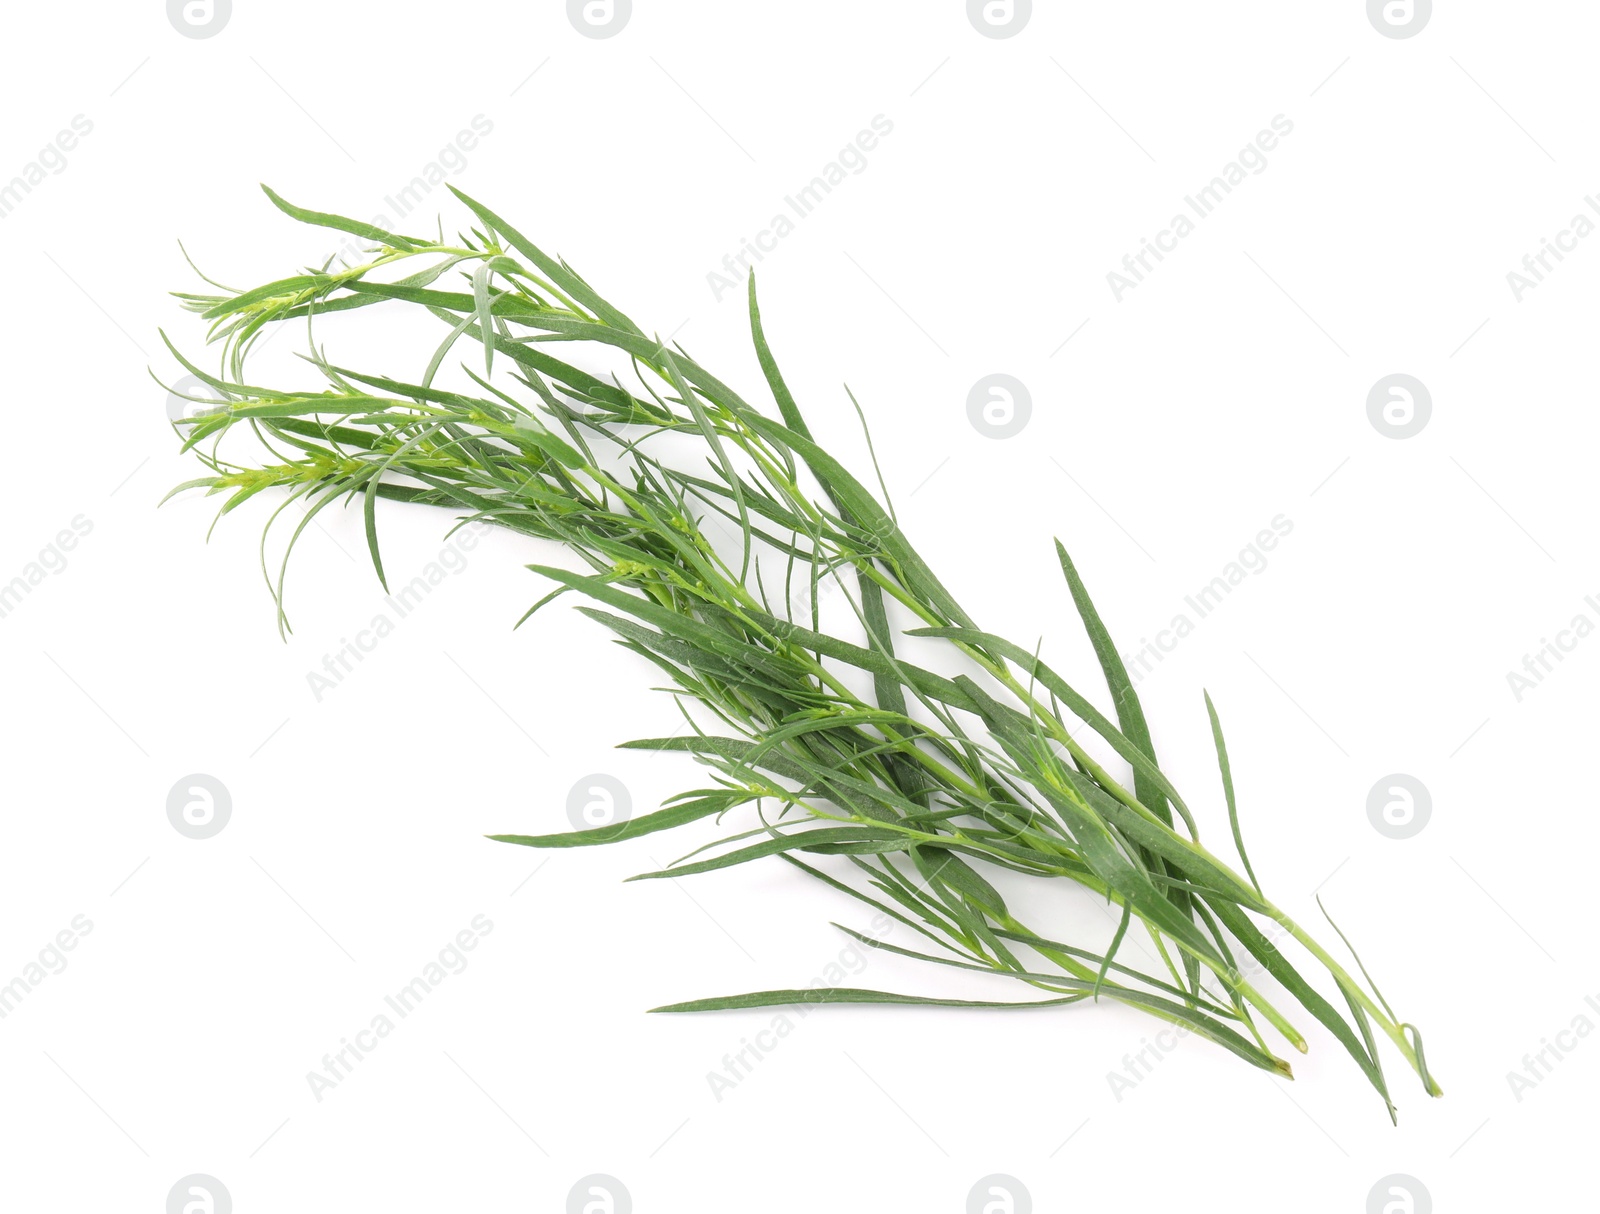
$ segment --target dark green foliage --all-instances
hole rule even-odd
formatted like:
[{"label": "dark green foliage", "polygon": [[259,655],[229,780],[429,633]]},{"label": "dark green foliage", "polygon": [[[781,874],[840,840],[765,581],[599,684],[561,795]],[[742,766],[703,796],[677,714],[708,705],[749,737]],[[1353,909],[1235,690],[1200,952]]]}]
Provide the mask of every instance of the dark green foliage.
[{"label": "dark green foliage", "polygon": [[[815,441],[769,347],[750,282],[749,314],[756,355],[781,421],[765,416],[682,351],[648,336],[569,268],[464,194],[479,227],[453,244],[391,234],[365,224],[294,207],[268,193],[290,217],[376,242],[365,265],[310,270],[236,295],[183,295],[223,347],[215,376],[172,353],[215,394],[210,411],[178,424],[211,474],[182,486],[224,495],[222,514],[270,487],[304,508],[288,545],[333,501],[360,502],[372,561],[381,580],[377,499],[430,504],[565,546],[587,571],[529,566],[555,589],[528,612],[567,592],[588,600],[584,612],[670,677],[680,700],[719,722],[716,731],[628,744],[692,754],[717,781],[623,825],[559,835],[499,835],[500,841],[543,848],[609,843],[738,813],[739,830],[650,877],[689,875],[777,857],[915,931],[937,950],[927,954],[856,936],[875,948],[1024,985],[1025,1000],[976,1001],[847,989],[772,991],[674,1004],[659,1011],[699,1011],[800,1003],[879,1003],[1034,1008],[1108,998],[1188,1028],[1268,1071],[1290,1075],[1256,1025],[1258,1017],[1299,1050],[1306,1041],[1247,974],[1270,973],[1287,997],[1331,1031],[1387,1102],[1374,1025],[1437,1096],[1416,1032],[1263,894],[1245,857],[1227,752],[1208,698],[1230,824],[1248,880],[1200,844],[1193,813],[1158,764],[1147,721],[1115,646],[1064,547],[1056,554],[1109,690],[1116,724],[1027,648],[979,629],[915,550],[889,507]],[[248,385],[243,364],[266,325],[377,306],[437,316],[446,335],[415,383],[330,365],[314,340],[307,358],[322,383],[298,391]],[[993,878],[1001,871],[1081,886],[1114,906],[1118,929],[1103,953],[1043,937],[1014,918]],[[1291,966],[1251,916],[1273,920],[1324,969],[1351,1011],[1349,1022]],[[934,639],[964,673],[949,677],[897,656],[895,633]],[[582,349],[631,367],[636,388],[571,365],[565,352]],[[669,432],[701,445],[703,456],[680,468],[653,455],[652,438]],[[1123,962],[1121,946],[1136,931],[1152,942],[1165,973],[1148,974]],[[444,389],[434,379],[460,341],[478,347],[461,365],[466,388]],[[1080,723],[1133,771],[1119,780],[1073,734]],[[720,553],[704,526],[713,517],[736,528],[738,553]],[[283,628],[287,551],[268,575]],[[221,442],[238,429],[260,440],[243,459]],[[863,699],[841,675],[845,666],[871,675],[873,692]],[[836,594],[828,627],[814,601],[830,586]],[[812,606],[797,621],[791,604],[802,590]]]}]

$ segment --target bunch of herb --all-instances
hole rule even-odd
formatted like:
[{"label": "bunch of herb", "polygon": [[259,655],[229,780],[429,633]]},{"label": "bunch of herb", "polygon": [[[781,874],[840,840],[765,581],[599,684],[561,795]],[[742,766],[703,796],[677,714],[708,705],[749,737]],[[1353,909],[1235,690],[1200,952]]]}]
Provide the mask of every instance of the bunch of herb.
[{"label": "bunch of herb", "polygon": [[[376,526],[379,499],[428,504],[565,546],[587,569],[529,566],[555,586],[527,614],[572,591],[587,601],[580,610],[665,673],[692,729],[624,745],[694,755],[713,781],[624,824],[559,834],[493,836],[504,842],[548,849],[614,842],[741,812],[744,827],[644,878],[695,875],[774,856],[915,931],[930,951],[909,950],[841,929],[877,949],[1014,980],[1022,998],[985,1002],[847,988],[766,991],[659,1007],[678,1012],[824,1002],[1034,1007],[1111,999],[1197,1033],[1262,1069],[1291,1076],[1263,1029],[1305,1051],[1303,1034],[1245,971],[1271,974],[1285,996],[1337,1038],[1393,1112],[1376,1038],[1383,1036],[1436,1096],[1417,1029],[1399,1020],[1356,958],[1362,981],[1265,894],[1245,854],[1221,722],[1206,698],[1240,873],[1201,843],[1194,814],[1159,766],[1137,694],[1064,546],[1055,555],[1107,682],[1115,723],[1028,648],[981,629],[911,546],[890,506],[815,442],[765,339],[751,276],[748,317],[756,354],[780,421],[760,411],[680,349],[647,334],[564,263],[547,255],[493,211],[458,192],[477,223],[453,242],[408,236],[292,205],[266,192],[292,218],[371,242],[361,265],[326,264],[249,290],[180,295],[222,349],[216,375],[167,347],[210,391],[178,426],[209,472],[178,487],[224,496],[218,518],[267,489],[281,493],[273,521],[298,502],[301,513],[279,562],[261,561],[283,627],[288,556],[312,518],[335,501],[360,505],[376,576],[385,579]],[[415,383],[363,372],[331,362],[314,336],[332,314],[367,307],[420,310],[440,321],[442,339]],[[1082,886],[1114,908],[1119,923],[1109,945],[1091,949],[1019,920],[991,879],[997,871]],[[304,323],[315,388],[255,386],[245,360],[270,325]],[[1349,1014],[1339,1012],[1261,930],[1272,920],[1330,979]],[[946,675],[898,656],[894,613],[907,635],[935,639],[960,672]],[[822,629],[818,592],[831,587],[854,618],[848,636]],[[1149,937],[1161,972],[1147,973],[1123,959],[1130,930]],[[628,369],[605,379],[551,352],[586,349]],[[1133,776],[1122,780],[1074,736],[1084,725]],[[470,350],[456,388],[441,387],[440,370],[457,347]],[[700,452],[689,468],[659,453],[665,435]],[[871,694],[851,690],[849,670],[870,674]],[[256,440],[243,455],[226,439],[243,430]],[[737,535],[737,545],[713,543],[713,526]]]}]

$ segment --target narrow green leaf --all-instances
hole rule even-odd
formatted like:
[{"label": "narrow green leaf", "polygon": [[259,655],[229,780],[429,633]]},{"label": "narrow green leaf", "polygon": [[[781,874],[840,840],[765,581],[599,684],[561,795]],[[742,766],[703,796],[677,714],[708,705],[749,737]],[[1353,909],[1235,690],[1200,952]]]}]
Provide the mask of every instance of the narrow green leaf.
[{"label": "narrow green leaf", "polygon": [[1377,1090],[1387,1098],[1381,1073],[1348,1024],[1320,994],[1310,986],[1283,954],[1255,927],[1243,910],[1225,901],[1216,901],[1210,904],[1214,912],[1226,927],[1280,984],[1338,1039]]},{"label": "narrow green leaf", "polygon": [[[486,335],[494,333],[494,329],[489,290],[489,277],[492,271],[490,266],[486,261],[477,267],[473,275],[474,298],[477,321],[481,332]],[[493,341],[485,340],[482,344],[485,362],[485,376],[492,376],[494,345]]]},{"label": "narrow green leaf", "polygon": [[[1058,559],[1074,602],[1101,667],[1123,733],[1134,747],[1148,758],[1152,767],[1156,762],[1155,750],[1143,709],[1120,654],[1063,544],[1058,538],[1055,542]],[[1135,797],[1169,826],[1173,818],[1166,802],[1169,787],[1164,779],[1155,780],[1147,768],[1135,765]],[[1173,888],[1167,894],[1184,913],[1192,915],[1189,894]],[[1185,956],[1185,964],[1190,985],[1197,988],[1198,974],[1194,958]],[[1192,836],[1197,833],[1192,818],[1183,813]]]},{"label": "narrow green leaf", "polygon": [[1084,996],[1076,994],[1058,998],[1024,1001],[990,1001],[925,997],[854,988],[837,987],[762,991],[747,994],[700,999],[649,1009],[654,1013],[683,1013],[747,1009],[780,1006],[812,1006],[824,1004],[884,1004],[984,1008],[1017,1008],[1058,1006],[1080,1001]]},{"label": "narrow green leaf", "polygon": [[[1175,1003],[1144,991],[1111,983],[1102,988],[1108,998],[1149,1011],[1171,1022],[1186,1025],[1194,1032],[1224,1047],[1261,1068],[1289,1078],[1293,1077],[1289,1063],[1263,1050],[1226,1025],[1186,1003]],[[1081,979],[1022,971],[1011,971],[933,956],[896,946],[841,927],[848,934],[867,946],[911,958],[953,967],[1013,978],[1042,986],[1065,987],[1083,992],[1077,998],[1096,996],[1102,987],[1099,981],[1092,984]],[[1187,999],[1191,998],[1187,993],[1174,991]]]},{"label": "narrow green leaf", "polygon": [[925,854],[927,849],[918,848],[916,856],[926,864],[925,872],[931,879],[935,879],[999,917],[1004,918],[1008,913],[1004,899],[994,887],[974,869],[956,856],[944,850]]},{"label": "narrow green leaf", "polygon": [[1208,692],[1203,692],[1213,734],[1233,838],[1246,872],[1257,891],[1261,893],[1261,886],[1253,870],[1244,845],[1238,817],[1234,787],[1224,738],[1219,718]]},{"label": "narrow green leaf", "polygon": [[823,827],[791,832],[706,860],[668,869],[644,873],[629,877],[630,881],[689,876],[743,864],[758,859],[792,850],[809,850],[825,845],[844,843],[863,843],[883,840],[898,841],[895,836],[873,828],[858,826]]},{"label": "narrow green leaf", "polygon": [[701,798],[665,808],[619,823],[582,830],[537,836],[505,834],[487,836],[490,840],[537,848],[563,848],[593,846],[620,842],[680,826],[723,812],[740,797],[735,796]]},{"label": "narrow green leaf", "polygon": [[759,363],[786,426],[791,430],[807,439],[811,438],[810,430],[782,375],[768,344],[761,320],[756,291],[756,277],[753,271],[748,276],[748,303],[751,332]]},{"label": "narrow green leaf", "polygon": [[415,238],[401,236],[386,231],[371,224],[336,215],[312,211],[290,204],[263,183],[261,187],[271,201],[282,211],[300,222],[347,232],[387,245],[403,249],[413,249],[425,246],[428,242]]},{"label": "narrow green leaf", "polygon": [[[1099,710],[1031,651],[995,635],[971,628],[911,628],[906,636],[938,637],[960,641],[993,653],[1014,663],[1056,695],[1135,769],[1136,780],[1144,780],[1148,792],[1153,788],[1158,799],[1164,796],[1177,808],[1194,835],[1198,834],[1193,819],[1181,797],[1145,751],[1109,722]],[[1136,791],[1135,798],[1155,812]],[[1164,820],[1170,825],[1170,812]]]},{"label": "narrow green leaf", "polygon": [[628,318],[610,305],[564,263],[547,255],[497,214],[453,186],[449,185],[450,190],[486,224],[505,238],[510,245],[530,260],[556,286],[603,320],[605,324],[637,334],[638,330]]},{"label": "narrow green leaf", "polygon": [[1093,996],[1097,1001],[1106,976],[1107,970],[1123,939],[1130,924],[1132,913],[1132,903],[1125,903],[1119,923],[1099,969],[1094,985]]},{"label": "narrow green leaf", "polygon": [[[1143,709],[1123,661],[1064,545],[1058,538],[1055,542],[1058,558],[1072,597],[1099,662],[1116,710],[1122,734],[1153,763],[1157,760]],[[1140,801],[1170,825],[1172,821],[1162,796],[1168,791],[1155,783],[1148,772],[1135,770],[1136,794]]]},{"label": "narrow green leaf", "polygon": [[769,439],[790,447],[798,453],[842,508],[849,510],[857,524],[874,536],[882,547],[883,554],[906,580],[910,589],[933,605],[944,618],[966,627],[976,627],[872,495],[842,465],[810,439],[775,422],[757,416],[745,419],[750,426]]},{"label": "narrow green leaf", "polygon": [[367,477],[364,493],[363,508],[364,526],[370,555],[382,589],[388,594],[388,589],[380,552],[376,527],[375,505],[381,478],[379,474]]}]

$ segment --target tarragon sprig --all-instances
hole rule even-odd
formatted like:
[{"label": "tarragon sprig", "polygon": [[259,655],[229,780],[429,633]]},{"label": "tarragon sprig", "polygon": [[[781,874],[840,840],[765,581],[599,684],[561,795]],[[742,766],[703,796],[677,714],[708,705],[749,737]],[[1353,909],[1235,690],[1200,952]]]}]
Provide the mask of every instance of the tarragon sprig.
[{"label": "tarragon sprig", "polygon": [[[1109,687],[1115,723],[1028,648],[980,629],[909,543],[892,509],[815,441],[768,345],[751,276],[748,313],[755,351],[779,418],[765,415],[678,347],[649,336],[559,259],[551,258],[495,213],[457,190],[477,225],[453,242],[412,237],[296,206],[267,193],[293,219],[359,236],[373,246],[361,265],[313,268],[247,291],[182,295],[221,346],[220,372],[207,373],[168,343],[175,358],[213,393],[180,428],[209,473],[182,486],[225,495],[218,518],[268,488],[304,508],[278,566],[262,563],[284,629],[288,554],[312,517],[336,501],[361,505],[371,558],[384,579],[376,525],[378,499],[425,503],[566,546],[587,569],[529,566],[555,587],[527,613],[568,592],[588,600],[581,609],[668,676],[693,729],[627,746],[692,754],[716,781],[620,825],[553,835],[499,835],[501,841],[547,849],[615,842],[746,811],[747,826],[644,878],[691,875],[775,856],[915,931],[933,952],[852,936],[893,953],[1014,980],[1028,997],[987,1002],[846,988],[768,991],[668,1005],[672,1012],[827,1002],[1037,1007],[1109,998],[1192,1030],[1261,1068],[1290,1077],[1257,1021],[1303,1052],[1306,1038],[1245,970],[1244,957],[1337,1038],[1393,1112],[1375,1038],[1384,1035],[1436,1096],[1416,1028],[1399,1020],[1361,969],[1362,982],[1264,893],[1245,854],[1221,722],[1206,697],[1241,874],[1201,843],[1194,814],[1160,767],[1135,689],[1065,547],[1056,555]],[[244,364],[266,326],[303,321],[309,334],[332,313],[377,306],[431,313],[446,333],[413,383],[331,363],[314,340],[306,356],[321,382],[295,389],[251,385]],[[993,879],[999,873],[1080,885],[1115,908],[1119,927],[1103,950],[1060,941],[1016,918]],[[1349,1011],[1338,1012],[1261,930],[1270,920],[1326,973]],[[965,673],[945,675],[898,656],[897,635],[935,639]],[[627,368],[631,387],[554,356],[553,350],[587,349]],[[1126,964],[1122,947],[1135,922],[1162,960],[1157,974]],[[708,458],[684,465],[658,452],[664,433],[697,441]],[[1076,735],[1085,726],[1133,775],[1121,780]],[[477,347],[451,388],[438,381],[451,351],[464,342]],[[723,552],[707,527],[713,518],[737,535],[737,552]],[[242,428],[258,440],[243,459],[222,441]],[[823,627],[822,589],[835,588],[838,619]],[[845,667],[871,675],[871,696],[852,690]]]}]

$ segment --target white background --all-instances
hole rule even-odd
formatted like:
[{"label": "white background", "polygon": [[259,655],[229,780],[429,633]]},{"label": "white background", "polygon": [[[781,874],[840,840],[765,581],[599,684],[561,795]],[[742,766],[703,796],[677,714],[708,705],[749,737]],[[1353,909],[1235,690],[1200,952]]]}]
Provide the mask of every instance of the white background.
[{"label": "white background", "polygon": [[[1519,303],[1505,278],[1597,188],[1593,5],[1444,4],[1416,38],[1380,37],[1359,2],[1040,6],[1016,37],[980,37],[958,2],[756,4],[641,0],[617,37],[579,37],[559,2],[383,5],[240,0],[216,37],[180,37],[155,1],[10,7],[0,181],[18,172],[79,113],[94,129],[2,222],[7,419],[0,582],[20,574],[80,514],[93,528],[1,623],[7,788],[0,866],[0,983],[16,977],[77,914],[94,929],[0,1024],[7,1208],[156,1211],[186,1173],[223,1180],[237,1210],[562,1210],[579,1176],[616,1176],[640,1211],[963,1209],[979,1176],[1013,1175],[1041,1211],[1117,1206],[1361,1212],[1381,1176],[1414,1176],[1441,1212],[1558,1208],[1591,1150],[1600,1038],[1588,1037],[1519,1102],[1506,1075],[1600,1000],[1591,936],[1595,639],[1517,701],[1505,676],[1600,593],[1593,547],[1594,336],[1600,240],[1580,245]],[[304,205],[372,219],[477,114],[494,126],[451,179],[569,260],[608,296],[752,396],[760,385],[736,293],[717,303],[706,277],[879,113],[894,132],[760,267],[768,334],[821,438],[867,471],[844,380],[863,402],[906,530],[985,628],[1032,641],[1083,687],[1096,679],[1049,548],[1064,537],[1125,650],[1152,635],[1280,513],[1293,533],[1141,686],[1161,754],[1218,847],[1227,834],[1199,689],[1224,713],[1254,866],[1287,910],[1313,925],[1318,889],[1400,1015],[1421,1026],[1446,1098],[1432,1102],[1391,1052],[1400,1128],[1321,1029],[1287,1085],[1190,1039],[1119,1101],[1107,1080],[1155,1023],[1110,1004],[1031,1014],[832,1008],[812,1015],[720,1102],[705,1077],[771,1016],[646,1017],[660,1002],[811,982],[846,945],[827,921],[862,922],[857,906],[773,862],[685,882],[620,883],[700,840],[675,836],[545,858],[481,836],[565,829],[568,788],[595,771],[624,780],[640,813],[702,779],[688,760],[613,752],[614,743],[675,727],[657,676],[564,606],[513,633],[549,548],[497,534],[320,703],[305,676],[383,606],[354,512],[309,529],[289,575],[292,639],[281,643],[255,561],[263,498],[204,538],[214,502],[155,503],[197,468],[177,454],[158,377],[179,375],[156,330],[199,356],[204,328],[164,293],[199,288],[176,242],[211,276],[243,288],[324,259],[337,243],[274,212],[257,181]],[[1294,133],[1122,303],[1105,278],[1279,113]],[[480,913],[493,934],[337,1088],[315,1099],[305,1078]],[[967,389],[993,371],[1028,385],[1034,415],[1017,439],[987,439],[966,418]],[[390,573],[408,581],[444,548],[448,514],[388,509],[381,521]],[[1386,438],[1367,419],[1368,388],[1395,371],[1427,384],[1434,413],[1415,439]],[[1367,820],[1368,789],[1399,771],[1431,791],[1432,819],[1412,840],[1386,839]],[[231,791],[228,828],[198,843],[167,823],[168,789],[199,771]],[[416,375],[429,347],[396,337],[365,347],[330,323],[321,339],[378,369]],[[882,956],[854,984],[919,992],[977,989]],[[466,213],[439,188],[402,230],[462,226]],[[1096,909],[1064,896],[1058,924],[1108,932]],[[261,364],[296,383],[290,335]]]}]

